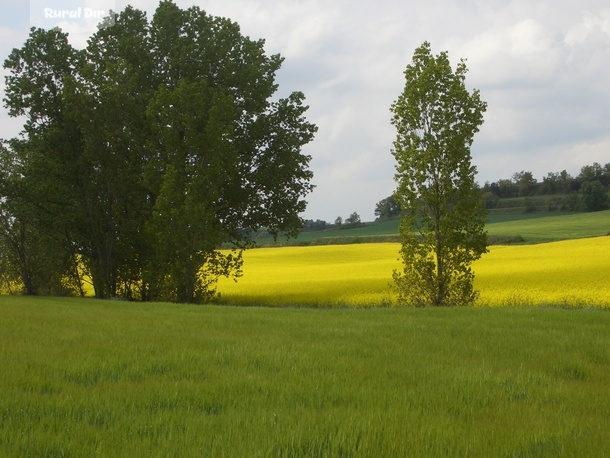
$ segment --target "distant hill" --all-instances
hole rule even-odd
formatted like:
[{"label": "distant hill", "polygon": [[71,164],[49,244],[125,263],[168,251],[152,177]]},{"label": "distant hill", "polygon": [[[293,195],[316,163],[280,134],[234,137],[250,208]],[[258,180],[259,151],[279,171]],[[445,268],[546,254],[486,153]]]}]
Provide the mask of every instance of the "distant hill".
[{"label": "distant hill", "polygon": [[[582,238],[605,235],[610,235],[610,210],[586,213],[544,212],[531,212],[517,211],[521,207],[516,205],[511,211],[490,211],[487,226],[490,244],[538,243],[559,240]],[[276,242],[266,233],[261,233],[257,238],[257,246],[312,245],[366,243],[399,242],[399,217],[372,222],[362,223],[356,227],[346,228],[335,228],[318,231],[303,232],[295,239],[288,240],[280,239]]]}]

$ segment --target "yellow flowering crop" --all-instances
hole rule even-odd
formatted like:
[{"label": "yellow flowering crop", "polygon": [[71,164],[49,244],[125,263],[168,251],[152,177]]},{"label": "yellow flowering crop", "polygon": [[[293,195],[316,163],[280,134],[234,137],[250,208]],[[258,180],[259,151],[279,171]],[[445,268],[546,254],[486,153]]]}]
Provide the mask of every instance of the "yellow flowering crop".
[{"label": "yellow flowering crop", "polygon": [[219,286],[223,302],[242,304],[296,305],[314,305],[323,306],[346,305],[373,305],[388,304],[394,299],[390,288],[392,269],[399,267],[398,256],[399,245],[394,243],[369,244],[337,245],[302,247],[262,248],[247,251],[244,255],[244,276],[235,283],[230,280],[222,279]]},{"label": "yellow flowering crop", "polygon": [[[219,285],[223,302],[238,304],[296,305],[333,306],[341,305],[362,306],[391,305],[395,303],[395,293],[392,289],[392,270],[401,266],[398,260],[399,244],[392,243],[364,244],[254,249],[245,253],[244,275],[237,283],[223,279]],[[494,246],[473,266],[476,275],[475,288],[481,291],[480,305],[560,305],[610,307],[610,237],[589,238],[534,245],[506,246]]]},{"label": "yellow flowering crop", "polygon": [[569,240],[543,244],[515,246],[491,246],[490,252],[474,265],[476,276],[475,287],[481,291],[480,303],[492,305],[561,305],[610,307],[610,237],[597,237],[587,239]]}]

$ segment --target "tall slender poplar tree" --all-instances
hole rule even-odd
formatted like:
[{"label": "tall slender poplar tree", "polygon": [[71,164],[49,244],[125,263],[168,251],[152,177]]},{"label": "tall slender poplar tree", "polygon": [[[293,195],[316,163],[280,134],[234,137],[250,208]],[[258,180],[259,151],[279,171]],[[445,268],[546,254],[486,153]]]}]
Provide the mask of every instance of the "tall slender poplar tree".
[{"label": "tall slender poplar tree", "polygon": [[397,161],[395,179],[398,185],[395,196],[403,208],[404,217],[400,226],[402,241],[401,255],[405,267],[400,271],[395,271],[393,276],[399,291],[399,303],[419,306],[470,305],[477,299],[477,293],[473,287],[474,274],[470,264],[487,251],[487,238],[485,229],[486,209],[475,181],[476,169],[472,164],[470,148],[475,134],[483,122],[483,115],[487,105],[481,98],[478,90],[469,92],[465,85],[466,65],[462,59],[453,71],[446,51],[434,57],[429,43],[425,42],[415,51],[412,62],[405,70],[406,83],[403,91],[391,107],[393,115],[392,123],[398,131],[392,152]]}]

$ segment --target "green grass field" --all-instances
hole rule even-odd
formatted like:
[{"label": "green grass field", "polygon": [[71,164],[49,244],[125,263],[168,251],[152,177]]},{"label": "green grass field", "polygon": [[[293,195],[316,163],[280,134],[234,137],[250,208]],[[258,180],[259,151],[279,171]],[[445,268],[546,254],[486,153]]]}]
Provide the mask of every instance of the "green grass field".
[{"label": "green grass field", "polygon": [[[610,455],[610,320],[607,272],[610,237],[582,238],[608,234],[608,212],[576,215],[515,217],[499,215],[487,226],[491,234],[518,235],[530,243],[576,237],[580,240],[495,247],[474,265],[483,305],[522,305],[518,307],[481,307],[437,309],[378,307],[392,304],[391,269],[398,267],[396,243],[254,249],[245,254],[245,275],[237,284],[221,282],[222,306],[143,304],[89,299],[0,296],[0,456],[64,457],[99,456],[227,456],[357,456],[497,456],[501,457],[566,456],[601,457]],[[358,229],[371,236],[384,236],[395,222],[389,221]],[[227,303],[281,305],[286,307],[230,307]],[[314,305],[320,308],[289,308],[296,305]],[[366,306],[353,308],[332,308],[337,305]]]},{"label": "green grass field", "polygon": [[[586,213],[564,213],[546,212],[515,214],[489,214],[487,228],[492,241],[505,239],[509,240],[518,237],[522,239],[522,243],[536,243],[606,235],[610,233],[610,210]],[[363,242],[374,241],[397,241],[399,219],[388,219],[365,224],[359,227],[348,229],[333,229],[322,231],[301,233],[297,239],[288,241],[278,239],[278,244],[302,245]],[[275,245],[270,237],[261,235],[256,242],[262,245]]]},{"label": "green grass field", "polygon": [[505,237],[521,236],[526,243],[536,243],[606,235],[610,234],[610,210],[600,212],[565,214],[546,214],[536,214],[531,216],[523,215],[519,220],[510,215],[491,217],[487,228],[490,236]]},{"label": "green grass field", "polygon": [[144,457],[189,456],[435,456],[526,457],[530,456],[605,457],[610,450],[610,332],[610,313],[602,310],[544,308],[364,309],[279,309],[252,307],[185,306],[76,299],[5,297],[0,297],[0,456],[140,456]]}]

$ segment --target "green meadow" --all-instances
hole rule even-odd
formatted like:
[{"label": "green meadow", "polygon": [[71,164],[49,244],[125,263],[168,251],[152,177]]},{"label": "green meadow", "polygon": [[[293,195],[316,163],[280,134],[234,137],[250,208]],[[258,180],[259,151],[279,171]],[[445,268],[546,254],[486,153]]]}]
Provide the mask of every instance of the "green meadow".
[{"label": "green meadow", "polygon": [[401,308],[331,309],[194,306],[71,299],[0,296],[0,456],[106,456],[186,457],[191,456],[365,456],[472,456],[517,457],[540,456],[607,456],[610,449],[610,312],[602,310],[529,307],[426,309]]},{"label": "green meadow", "polygon": [[510,215],[498,215],[490,216],[487,228],[490,237],[521,237],[525,243],[537,243],[599,236],[610,235],[610,210],[596,212],[565,214],[543,214],[522,215],[518,217]]},{"label": "green meadow", "polygon": [[[610,210],[595,212],[577,213],[541,212],[521,214],[489,214],[487,228],[491,242],[495,244],[512,243],[538,243],[606,235],[610,233]],[[296,240],[285,242],[280,239],[279,244],[294,244],[298,245],[319,244],[390,241],[398,241],[398,219],[387,219],[364,224],[358,227],[309,232],[302,232]],[[265,245],[274,244],[271,238],[262,234],[258,239],[259,243]]]}]

